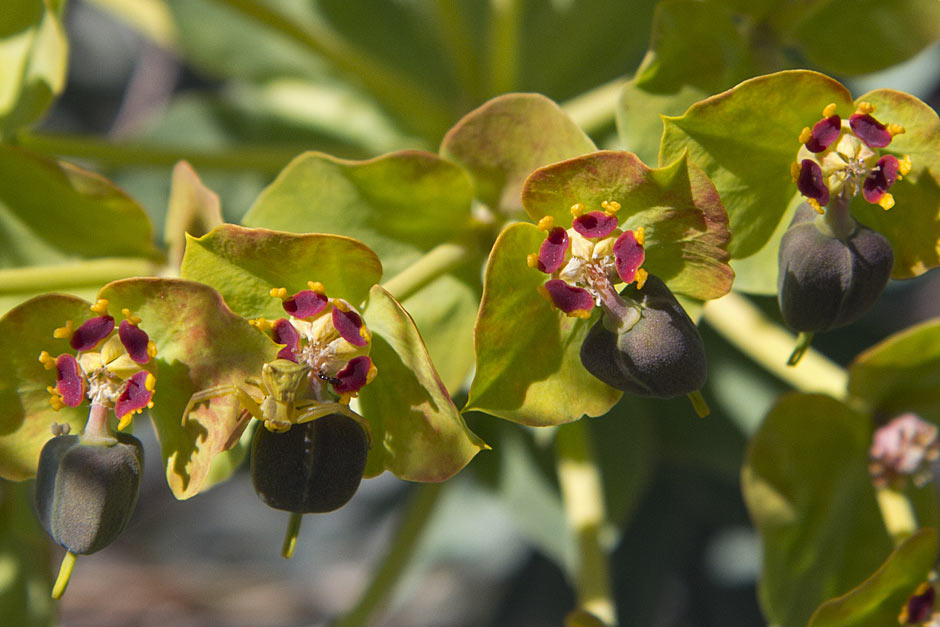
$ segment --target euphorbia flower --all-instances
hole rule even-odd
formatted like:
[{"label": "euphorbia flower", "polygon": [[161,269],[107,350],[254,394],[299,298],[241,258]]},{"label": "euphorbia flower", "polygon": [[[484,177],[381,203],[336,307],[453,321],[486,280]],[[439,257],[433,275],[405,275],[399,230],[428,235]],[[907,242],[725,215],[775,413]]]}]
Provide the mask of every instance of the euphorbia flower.
[{"label": "euphorbia flower", "polygon": [[134,415],[151,406],[155,383],[153,358],[156,354],[156,347],[139,325],[141,319],[126,309],[121,311],[125,318],[116,328],[114,318],[107,314],[108,300],[101,299],[90,308],[97,315],[75,329],[71,320],[55,331],[54,337],[68,340],[76,354],[64,353],[55,358],[43,350],[38,360],[49,370],[56,369],[56,385],[49,387],[51,405],[57,410],[65,406],[78,407],[87,396],[94,408],[113,409],[119,420],[118,428],[123,429],[129,424]]},{"label": "euphorbia flower", "polygon": [[588,211],[583,203],[576,203],[570,208],[573,218],[571,227],[567,229],[555,225],[552,216],[543,217],[537,226],[548,234],[538,252],[528,255],[528,265],[552,276],[541,289],[550,302],[568,316],[589,318],[595,306],[601,306],[620,318],[627,305],[618,294],[615,285],[636,283],[637,289],[641,289],[648,275],[641,267],[644,260],[644,231],[642,227],[634,231],[620,229],[616,215],[621,203],[608,200],[601,203],[601,210]]},{"label": "euphorbia flower", "polygon": [[795,163],[791,164],[791,174],[800,192],[817,212],[824,213],[824,209],[834,198],[845,204],[861,192],[867,202],[879,205],[887,211],[896,203],[888,191],[894,183],[911,170],[910,157],[897,158],[893,155],[880,155],[878,149],[888,147],[894,136],[906,132],[897,124],[884,125],[872,116],[875,107],[864,101],[847,121],[835,114],[836,104],[830,104],[823,111],[823,118],[811,128],[804,128],[799,138],[802,144]]},{"label": "euphorbia flower", "polygon": [[262,318],[251,322],[263,330],[270,330],[274,341],[284,345],[277,357],[305,365],[311,370],[308,376],[316,400],[324,401],[324,383],[329,383],[340,402],[346,403],[376,376],[377,370],[368,354],[371,348],[371,334],[357,311],[346,300],[326,297],[324,285],[317,282],[308,282],[309,289],[290,295],[285,287],[271,289],[271,295],[282,300],[284,309],[290,316],[270,322]]}]

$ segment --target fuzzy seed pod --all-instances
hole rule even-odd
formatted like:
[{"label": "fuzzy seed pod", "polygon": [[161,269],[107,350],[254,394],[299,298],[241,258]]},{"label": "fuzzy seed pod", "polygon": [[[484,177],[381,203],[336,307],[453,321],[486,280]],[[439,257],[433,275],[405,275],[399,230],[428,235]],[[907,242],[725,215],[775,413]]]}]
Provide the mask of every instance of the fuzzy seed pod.
[{"label": "fuzzy seed pod", "polygon": [[35,505],[40,523],[59,545],[76,554],[91,554],[107,546],[123,531],[133,512],[138,498],[143,460],[143,449],[139,440],[129,434],[117,433],[117,443],[109,446],[82,444],[76,435],[60,435],[49,440],[41,451],[35,486]]},{"label": "fuzzy seed pod", "polygon": [[820,332],[847,325],[856,320],[873,305],[886,286],[894,263],[892,248],[886,237],[860,224],[845,238],[833,237],[821,231],[816,222],[817,215],[810,206],[803,204],[799,209],[782,239],[779,254],[778,301],[784,322],[793,330],[810,333]]},{"label": "fuzzy seed pod", "polygon": [[263,502],[273,508],[300,514],[330,512],[346,504],[358,489],[365,467],[369,447],[366,432],[357,422],[343,415],[332,414],[307,423],[294,425],[287,432],[275,433],[265,428],[257,428],[252,441],[250,463],[254,489]]},{"label": "fuzzy seed pod", "polygon": [[631,302],[640,309],[642,316],[634,326],[624,331],[610,331],[602,318],[589,331],[580,351],[581,362],[589,372],[614,388],[642,396],[668,398],[690,394],[704,386],[707,370],[704,346],[697,328],[666,285],[657,277],[650,275],[642,290],[637,290],[634,285],[628,286],[620,293],[624,300]]}]

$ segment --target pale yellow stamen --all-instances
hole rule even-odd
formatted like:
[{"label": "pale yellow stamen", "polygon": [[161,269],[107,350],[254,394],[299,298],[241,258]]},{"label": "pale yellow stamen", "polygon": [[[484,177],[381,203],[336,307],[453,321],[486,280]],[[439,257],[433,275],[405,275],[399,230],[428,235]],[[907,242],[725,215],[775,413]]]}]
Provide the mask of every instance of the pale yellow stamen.
[{"label": "pale yellow stamen", "polygon": [[798,182],[801,171],[801,165],[797,162],[792,162],[790,166],[790,172],[792,180],[794,183]]},{"label": "pale yellow stamen", "polygon": [[828,118],[834,115],[837,105],[834,103],[830,103],[824,108],[822,113],[823,117]]},{"label": "pale yellow stamen", "polygon": [[139,316],[133,315],[128,308],[123,308],[121,311],[122,314],[129,323],[134,326],[138,326],[142,320]]},{"label": "pale yellow stamen", "polygon": [[807,201],[810,206],[819,214],[824,214],[825,212],[818,200],[812,198],[808,198]]},{"label": "pale yellow stamen", "polygon": [[601,203],[602,208],[608,213],[612,214],[617,212],[621,209],[621,205],[618,201],[606,200]]},{"label": "pale yellow stamen", "polygon": [[64,326],[55,329],[53,333],[53,337],[57,339],[71,339],[74,333],[74,326],[72,320],[67,320]]},{"label": "pale yellow stamen", "polygon": [[574,204],[570,208],[570,212],[574,218],[581,217],[579,216],[583,215],[586,209],[585,205],[579,202]]},{"label": "pale yellow stamen", "polygon": [[156,357],[157,353],[157,349],[156,345],[153,340],[148,340],[147,351],[148,356],[152,358]]},{"label": "pale yellow stamen", "polygon": [[877,203],[886,211],[891,209],[895,205],[895,201],[893,195],[889,193],[885,193],[882,197]]},{"label": "pale yellow stamen", "polygon": [[123,431],[126,427],[130,425],[136,412],[132,411],[126,414],[120,418],[118,425],[118,430]]},{"label": "pale yellow stamen", "polygon": [[50,370],[56,367],[56,360],[46,351],[42,351],[39,357],[39,360],[42,364],[46,370]]},{"label": "pale yellow stamen", "polygon": [[537,228],[543,231],[547,231],[552,229],[554,225],[554,218],[551,216],[545,216],[539,220],[537,224]]},{"label": "pale yellow stamen", "polygon": [[54,411],[58,411],[62,409],[65,405],[61,397],[52,390],[51,394],[49,401],[51,406]]},{"label": "pale yellow stamen", "polygon": [[103,315],[107,315],[107,310],[109,303],[109,301],[105,299],[99,299],[95,304],[90,307],[91,311],[103,316]]},{"label": "pale yellow stamen", "polygon": [[906,133],[906,131],[904,127],[900,125],[895,123],[890,123],[887,127],[888,132],[893,136],[891,137],[898,135]]},{"label": "pale yellow stamen", "polygon": [[641,290],[645,284],[647,280],[649,275],[647,271],[641,268],[636,271],[635,277],[636,289]]},{"label": "pale yellow stamen", "polygon": [[322,295],[325,295],[326,291],[324,285],[320,282],[308,281],[307,284],[310,290]]},{"label": "pale yellow stamen", "polygon": [[251,326],[254,326],[264,333],[268,331],[274,326],[271,322],[265,318],[261,318],[247,320]]},{"label": "pale yellow stamen", "polygon": [[591,312],[589,311],[578,309],[566,314],[569,317],[573,317],[583,319],[587,319],[591,317]]},{"label": "pale yellow stamen", "polygon": [[277,298],[284,301],[290,298],[290,296],[286,288],[282,287],[277,288],[271,288],[269,293],[272,298]]},{"label": "pale yellow stamen", "polygon": [[859,103],[857,108],[856,113],[864,115],[869,115],[875,111],[875,106],[869,102],[865,101]]},{"label": "pale yellow stamen", "polygon": [[152,392],[155,390],[156,380],[155,376],[151,373],[147,372],[149,373],[145,379],[145,384],[144,386],[146,390]]},{"label": "pale yellow stamen", "polygon": [[645,242],[645,227],[638,227],[634,232],[634,236],[637,243],[641,246],[643,246]]},{"label": "pale yellow stamen", "polygon": [[904,155],[902,159],[899,160],[899,166],[898,173],[903,176],[909,174],[912,168],[912,163],[909,155]]},{"label": "pale yellow stamen", "polygon": [[529,253],[526,258],[527,264],[530,268],[536,268],[538,264],[538,260],[539,256],[535,253]]},{"label": "pale yellow stamen", "polygon": [[812,133],[810,127],[804,127],[799,136],[799,143],[803,144],[807,143],[812,137]]}]

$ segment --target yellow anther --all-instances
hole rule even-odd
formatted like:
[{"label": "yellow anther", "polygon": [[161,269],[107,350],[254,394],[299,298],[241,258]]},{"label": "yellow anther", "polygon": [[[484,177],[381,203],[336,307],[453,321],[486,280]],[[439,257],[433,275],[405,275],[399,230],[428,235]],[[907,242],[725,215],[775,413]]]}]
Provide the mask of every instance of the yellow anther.
[{"label": "yellow anther", "polygon": [[550,295],[544,285],[539,285],[537,288],[538,293],[547,301],[552,304],[553,302]]},{"label": "yellow anther", "polygon": [[634,232],[634,236],[637,243],[641,246],[643,246],[645,242],[645,228],[641,226],[637,228]]},{"label": "yellow anther", "polygon": [[527,255],[526,261],[529,268],[536,268],[538,264],[539,256],[537,253],[531,253]]},{"label": "yellow anther", "polygon": [[248,320],[249,324],[258,328],[260,331],[265,332],[269,331],[273,326],[271,322],[265,318],[261,318],[253,319]]},{"label": "yellow anther", "polygon": [[46,370],[50,370],[56,367],[56,360],[46,351],[42,351],[39,356],[39,360],[42,364]]},{"label": "yellow anther", "polygon": [[636,288],[637,290],[641,290],[645,284],[647,280],[649,275],[647,271],[640,267],[636,272],[635,276]]},{"label": "yellow anther", "polygon": [[804,127],[801,132],[799,136],[799,143],[803,144],[807,143],[812,137],[812,133],[810,127]]},{"label": "yellow anther", "polygon": [[608,213],[612,214],[617,212],[621,209],[621,205],[618,201],[606,200],[601,203],[602,208]]},{"label": "yellow anther", "polygon": [[885,193],[882,197],[877,203],[886,211],[891,209],[895,205],[895,201],[893,195],[889,193]]},{"label": "yellow anther", "polygon": [[366,376],[366,384],[371,383],[377,375],[377,368],[373,362],[370,366],[370,368]]},{"label": "yellow anther", "polygon": [[578,309],[566,314],[566,315],[570,317],[574,317],[582,319],[587,319],[591,317],[591,312],[583,309]]},{"label": "yellow anther", "polygon": [[155,376],[151,373],[147,372],[149,373],[145,379],[145,386],[144,386],[146,390],[152,392],[155,390],[156,380]]},{"label": "yellow anther", "polygon": [[819,203],[816,199],[810,198],[806,200],[810,206],[818,213],[822,215],[826,212],[824,210]]},{"label": "yellow anther", "polygon": [[50,401],[50,405],[54,411],[59,411],[65,406],[64,402],[60,396],[56,395],[51,395],[49,401]]},{"label": "yellow anther", "polygon": [[898,173],[903,176],[908,174],[912,168],[912,163],[909,155],[904,155],[899,161]]},{"label": "yellow anther", "polygon": [[585,204],[579,202],[572,205],[569,210],[572,216],[575,218],[579,217],[585,213],[586,209]]},{"label": "yellow anther", "polygon": [[887,129],[892,136],[892,137],[898,135],[906,133],[906,129],[902,126],[896,123],[892,123],[888,125]]},{"label": "yellow anther", "polygon": [[64,326],[54,329],[53,336],[57,339],[71,339],[74,333],[74,325],[71,320],[67,320]]},{"label": "yellow anther", "polygon": [[347,405],[350,403],[351,399],[355,397],[355,394],[349,393],[348,392],[340,395],[337,402],[341,404]]},{"label": "yellow anther", "polygon": [[156,357],[157,353],[157,349],[156,345],[153,340],[148,340],[147,351],[148,356],[152,358]]},{"label": "yellow anther", "polygon": [[106,299],[98,299],[95,304],[90,307],[91,311],[92,311],[101,315],[107,315],[107,309],[110,302]]},{"label": "yellow anther", "polygon": [[119,423],[117,428],[122,431],[128,426],[130,425],[135,414],[135,412],[131,411],[126,414],[120,418]]},{"label": "yellow anther", "polygon": [[543,231],[547,231],[552,229],[554,225],[554,218],[551,216],[545,216],[539,220],[537,224],[537,228]]},{"label": "yellow anther", "polygon": [[824,108],[822,113],[824,118],[828,118],[834,115],[837,105],[834,103],[830,103]]},{"label": "yellow anther", "polygon": [[866,115],[873,113],[875,110],[875,106],[870,103],[871,102],[863,101],[858,104],[856,113]]},{"label": "yellow anther", "polygon": [[123,308],[121,311],[122,314],[129,323],[134,326],[138,326],[142,320],[139,316],[133,315],[129,308]]},{"label": "yellow anther", "polygon": [[799,179],[801,172],[801,165],[797,162],[792,162],[790,166],[790,172],[792,180],[795,184]]},{"label": "yellow anther", "polygon": [[371,334],[367,327],[364,324],[359,330],[360,335],[367,343],[371,341]]},{"label": "yellow anther", "polygon": [[326,294],[325,286],[320,282],[308,281],[307,284],[310,290],[322,295]]},{"label": "yellow anther", "polygon": [[330,299],[331,304],[342,312],[347,313],[351,311],[350,306],[346,302],[339,299]]},{"label": "yellow anther", "polygon": [[277,288],[271,288],[269,293],[271,297],[280,299],[280,300],[284,301],[290,298],[290,296],[286,288],[282,287]]}]

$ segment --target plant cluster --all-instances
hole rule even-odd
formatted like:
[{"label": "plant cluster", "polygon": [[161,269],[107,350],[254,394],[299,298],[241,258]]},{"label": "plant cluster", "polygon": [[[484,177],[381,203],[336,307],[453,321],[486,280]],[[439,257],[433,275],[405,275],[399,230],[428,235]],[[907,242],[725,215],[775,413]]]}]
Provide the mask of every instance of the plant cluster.
[{"label": "plant cluster", "polygon": [[[688,426],[710,414],[707,326],[796,390],[779,396],[751,434],[740,477],[744,501],[764,547],[759,599],[767,621],[780,625],[936,624],[940,501],[931,483],[940,457],[940,319],[895,333],[854,358],[845,372],[810,347],[815,335],[855,323],[877,302],[891,279],[915,279],[940,263],[940,117],[919,98],[888,88],[855,96],[827,73],[848,76],[894,65],[940,37],[940,4],[911,1],[876,12],[869,2],[794,3],[668,0],[624,4],[652,15],[650,47],[632,78],[590,93],[617,122],[617,138],[598,146],[605,127],[537,92],[502,69],[521,48],[516,70],[531,69],[539,47],[521,36],[526,18],[570,18],[560,3],[423,3],[320,2],[308,15],[280,2],[221,0],[168,2],[187,61],[219,73],[220,51],[196,42],[195,23],[213,15],[249,39],[273,30],[298,57],[262,46],[270,54],[239,70],[257,100],[278,86],[247,77],[277,66],[297,89],[340,85],[381,113],[387,132],[356,139],[353,127],[333,131],[370,155],[361,161],[309,150],[292,157],[238,220],[224,220],[218,197],[185,160],[174,164],[162,247],[142,206],[110,179],[59,158],[71,152],[35,126],[64,87],[67,47],[62,24],[65,2],[15,0],[0,42],[18,69],[0,78],[0,232],[11,234],[0,259],[4,312],[0,320],[0,476],[14,483],[35,478],[34,505],[40,526],[66,551],[52,597],[62,596],[77,557],[104,549],[124,530],[138,501],[144,447],[131,433],[148,416],[156,433],[168,486],[177,499],[189,499],[228,479],[247,458],[255,491],[265,505],[290,513],[282,555],[293,555],[303,514],[333,512],[354,498],[362,480],[388,471],[404,481],[438,485],[516,440],[554,439],[558,473],[548,481],[567,518],[579,555],[567,568],[578,594],[570,625],[633,623],[613,597],[602,538],[604,526],[626,526],[641,485],[621,502],[604,488],[648,440],[618,441],[620,458],[602,460],[588,424],[608,414],[623,423],[683,410]],[[368,37],[384,18],[413,29],[428,12],[438,18],[454,76],[431,61],[426,76],[408,60],[381,64]],[[620,13],[596,35],[617,60],[631,50],[616,37]],[[484,86],[477,40],[495,41],[492,84]],[[531,84],[559,99],[574,96],[533,70]],[[776,296],[779,314],[761,314],[745,295]],[[789,327],[790,362],[772,346],[782,327]],[[583,1],[582,25],[609,19]],[[585,72],[584,81],[610,78],[600,66]],[[564,68],[563,52],[543,58],[550,67]],[[410,44],[418,51],[429,44],[420,28]],[[488,40],[468,26],[480,22],[492,26]],[[487,428],[483,413],[515,425]],[[545,475],[531,453],[522,454],[537,475]],[[791,68],[793,52],[814,70]],[[917,23],[910,37],[885,36]],[[841,49],[843,40],[877,43]],[[253,58],[243,45],[233,61]],[[664,400],[686,396],[683,409]],[[108,164],[107,142],[96,157]]]}]

